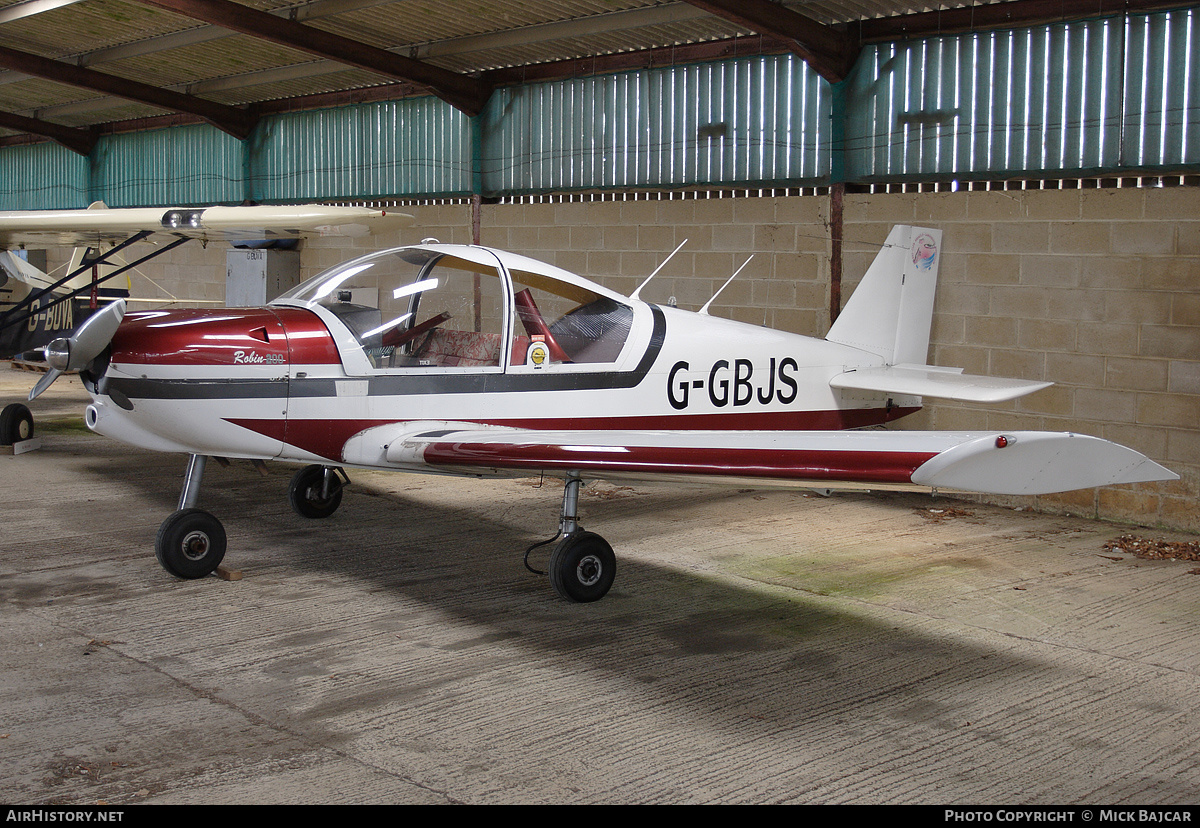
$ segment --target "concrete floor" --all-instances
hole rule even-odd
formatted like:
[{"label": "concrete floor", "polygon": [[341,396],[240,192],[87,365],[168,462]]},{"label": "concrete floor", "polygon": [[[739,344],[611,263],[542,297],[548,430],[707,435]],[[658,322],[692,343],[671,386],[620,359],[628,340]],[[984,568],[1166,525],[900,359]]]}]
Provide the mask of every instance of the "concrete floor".
[{"label": "concrete floor", "polygon": [[[1196,563],[1140,560],[1106,551],[1102,545],[1131,527],[896,494],[835,496],[597,484],[584,490],[583,524],[607,537],[619,554],[618,583],[598,605],[568,605],[521,565],[523,548],[554,531],[560,487],[357,472],[340,511],[327,521],[304,521],[285,504],[290,467],[273,466],[265,479],[245,463],[209,469],[200,503],[223,519],[230,539],[226,564],[245,573],[241,581],[177,581],[160,569],[151,548],[158,525],[175,507],[185,459],[131,449],[84,431],[78,382],[62,380],[33,406],[46,443],[38,452],[0,456],[0,801],[11,803],[753,803],[1188,804],[1200,800],[1200,602]],[[0,367],[0,399],[15,400],[35,377]]]}]

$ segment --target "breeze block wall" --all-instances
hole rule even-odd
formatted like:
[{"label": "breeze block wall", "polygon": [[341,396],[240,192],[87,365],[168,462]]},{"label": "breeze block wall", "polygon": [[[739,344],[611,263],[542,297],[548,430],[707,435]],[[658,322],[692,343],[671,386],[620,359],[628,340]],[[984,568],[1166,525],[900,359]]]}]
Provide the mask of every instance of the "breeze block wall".
[{"label": "breeze block wall", "polygon": [[[983,407],[929,400],[923,412],[897,424],[903,428],[1069,430],[1103,437],[1135,448],[1182,475],[1177,483],[1112,487],[1030,499],[1033,508],[1200,530],[1200,190],[1190,187],[981,192],[847,197],[846,237],[882,240],[892,223],[926,224],[943,229],[943,255],[935,313],[931,360],[973,372],[1055,382],[1053,387],[1007,404]],[[847,254],[846,273],[861,274],[873,252],[866,248]],[[1023,506],[1025,499],[991,499]]]},{"label": "breeze block wall", "polygon": [[527,254],[581,274],[628,295],[682,243],[687,242],[641,293],[642,300],[663,304],[673,301],[683,309],[698,310],[749,257],[754,257],[712,305],[710,314],[794,332],[823,335],[828,326],[829,256],[826,198],[737,198],[508,205],[483,207],[482,243]]}]

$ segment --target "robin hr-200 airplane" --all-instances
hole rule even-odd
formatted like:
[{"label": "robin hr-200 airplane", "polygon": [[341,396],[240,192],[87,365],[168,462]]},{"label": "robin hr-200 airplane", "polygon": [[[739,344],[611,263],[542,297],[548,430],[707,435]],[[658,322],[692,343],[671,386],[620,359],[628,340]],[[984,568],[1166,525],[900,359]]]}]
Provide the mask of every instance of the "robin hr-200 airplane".
[{"label": "robin hr-200 airplane", "polygon": [[[224,556],[227,538],[219,520],[196,506],[207,457],[303,462],[291,481],[288,500],[300,516],[325,519],[339,507],[349,467],[496,477],[549,475],[565,479],[559,528],[548,566],[552,586],[567,601],[592,602],[607,594],[616,572],[611,545],[579,524],[576,502],[584,478],[659,478],[739,485],[768,484],[800,487],[917,488],[1007,494],[1037,494],[1122,483],[1175,479],[1176,475],[1133,450],[1093,437],[1068,433],[863,430],[917,411],[923,396],[993,403],[1036,391],[1050,383],[980,377],[926,364],[941,240],[940,230],[896,226],[824,340],[780,332],[669,307],[630,298],[556,267],[513,253],[483,247],[427,242],[371,253],[326,270],[261,308],[125,312],[121,300],[110,304],[72,335],[46,346],[51,372],[37,384],[31,399],[64,370],[78,370],[94,401],[85,414],[91,430],[140,447],[190,455],[178,510],[163,522],[155,540],[159,563],[179,578],[198,578],[213,572]],[[20,219],[36,225],[39,214],[0,214],[0,240]],[[70,216],[41,216],[41,230],[70,225]],[[162,221],[147,230],[171,234]]]}]

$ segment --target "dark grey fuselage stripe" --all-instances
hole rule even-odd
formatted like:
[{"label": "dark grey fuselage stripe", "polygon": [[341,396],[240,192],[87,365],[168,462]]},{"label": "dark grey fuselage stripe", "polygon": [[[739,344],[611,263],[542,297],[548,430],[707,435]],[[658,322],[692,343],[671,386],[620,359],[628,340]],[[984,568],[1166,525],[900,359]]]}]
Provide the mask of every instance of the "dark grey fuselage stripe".
[{"label": "dark grey fuselage stripe", "polygon": [[106,376],[99,382],[99,393],[109,395],[114,391],[122,393],[131,400],[146,399],[233,399],[286,398],[288,394],[288,382],[286,377],[270,380],[248,379],[204,380],[190,379],[135,379]]},{"label": "dark grey fuselage stripe", "polygon": [[647,376],[662,349],[666,333],[666,317],[657,306],[651,305],[654,323],[649,345],[638,365],[631,371],[609,371],[569,373],[544,372],[523,374],[465,372],[460,374],[425,374],[418,367],[410,373],[365,377],[196,380],[192,379],[137,379],[106,376],[101,382],[100,391],[106,395],[112,388],[132,399],[209,399],[318,398],[338,396],[336,382],[367,379],[369,396],[408,396],[415,395],[616,389],[636,387]]}]

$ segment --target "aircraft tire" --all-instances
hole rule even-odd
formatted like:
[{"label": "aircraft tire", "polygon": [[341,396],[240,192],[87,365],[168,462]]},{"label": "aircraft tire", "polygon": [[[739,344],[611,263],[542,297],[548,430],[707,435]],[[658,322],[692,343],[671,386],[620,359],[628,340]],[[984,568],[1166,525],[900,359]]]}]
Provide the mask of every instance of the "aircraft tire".
[{"label": "aircraft tire", "polygon": [[561,597],[570,602],[583,603],[596,601],[604,597],[612,586],[616,572],[616,558],[611,546],[600,536],[590,532],[579,531],[567,536],[555,546],[549,561],[549,573],[552,586]]},{"label": "aircraft tire", "polygon": [[32,415],[27,406],[19,403],[13,403],[4,407],[0,414],[0,445],[11,445],[20,441],[30,439],[34,432],[34,423]]},{"label": "aircraft tire", "polygon": [[291,508],[300,516],[312,519],[320,519],[329,517],[339,508],[342,498],[342,484],[338,480],[338,485],[328,498],[322,498],[319,493],[324,477],[324,466],[313,464],[300,469],[293,477],[289,485],[288,498]]},{"label": "aircraft tire", "polygon": [[155,543],[156,557],[163,568],[176,577],[184,579],[198,579],[211,574],[222,561],[226,550],[226,535],[223,526],[216,517],[200,509],[192,508],[177,511],[168,517],[159,528]]}]

